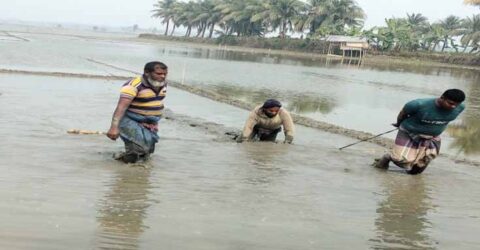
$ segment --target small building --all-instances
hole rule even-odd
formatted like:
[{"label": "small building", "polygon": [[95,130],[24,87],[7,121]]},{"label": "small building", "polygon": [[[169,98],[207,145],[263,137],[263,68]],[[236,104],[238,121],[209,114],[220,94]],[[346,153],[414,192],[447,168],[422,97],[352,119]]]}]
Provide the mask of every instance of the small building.
[{"label": "small building", "polygon": [[369,47],[369,45],[366,38],[348,36],[334,35],[330,35],[325,39],[328,44],[328,48],[327,55],[330,55],[346,57],[357,57],[361,59],[364,57]]}]

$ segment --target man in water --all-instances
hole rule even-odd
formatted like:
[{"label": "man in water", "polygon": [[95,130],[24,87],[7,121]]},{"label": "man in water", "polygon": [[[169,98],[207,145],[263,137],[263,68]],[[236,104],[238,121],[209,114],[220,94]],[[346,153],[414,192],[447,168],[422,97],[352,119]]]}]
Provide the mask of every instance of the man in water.
[{"label": "man in water", "polygon": [[250,114],[245,124],[242,135],[239,136],[238,143],[247,140],[255,140],[275,142],[277,135],[281,130],[281,126],[283,125],[285,136],[284,143],[292,143],[295,129],[292,119],[288,111],[283,108],[280,102],[274,99],[269,99],[262,105],[256,107]]},{"label": "man in water", "polygon": [[463,103],[465,96],[464,92],[458,89],[449,89],[444,92],[440,98],[434,98],[418,99],[408,102],[400,112],[397,118],[397,122],[393,126],[399,127],[399,129],[392,152],[383,156],[374,163],[375,168],[388,169],[390,161],[407,170],[407,173],[414,175],[422,173],[433,159],[439,154],[440,146],[440,135],[446,128],[449,122],[455,120],[465,107]]},{"label": "man in water", "polygon": [[154,152],[155,144],[158,140],[158,122],[162,115],[162,111],[164,107],[163,100],[166,95],[167,84],[165,82],[168,71],[167,66],[161,62],[154,61],[146,64],[144,68],[144,74],[129,81],[122,86],[121,93],[117,106],[114,112],[110,128],[106,136],[115,141],[120,136],[125,144],[125,152],[116,158],[126,163],[134,163],[141,159],[144,160],[148,159],[149,155]]}]

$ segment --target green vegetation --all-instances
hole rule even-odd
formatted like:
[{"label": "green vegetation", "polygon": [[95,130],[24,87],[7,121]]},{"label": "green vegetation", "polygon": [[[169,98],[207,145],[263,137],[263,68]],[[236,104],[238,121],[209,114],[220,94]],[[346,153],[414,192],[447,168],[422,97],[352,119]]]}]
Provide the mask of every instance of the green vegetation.
[{"label": "green vegetation", "polygon": [[[184,2],[176,0],[160,0],[154,5],[153,16],[161,19],[166,26],[165,36],[170,31],[170,23],[173,27],[171,35],[175,27],[182,26],[186,28],[185,36],[206,37],[212,38],[215,27],[218,34],[241,37],[251,36],[262,37],[267,33],[278,32],[280,38],[286,38],[288,33],[296,32],[305,33],[310,37],[316,37],[328,34],[347,34],[361,29],[365,15],[362,10],[354,0],[310,0],[306,3],[298,0],[204,0]],[[192,34],[192,30],[196,30],[196,34]]]},{"label": "green vegetation", "polygon": [[[255,48],[276,49],[321,53],[325,52],[326,42],[322,39],[330,35],[344,35],[365,37],[371,46],[373,54],[392,55],[404,57],[412,57],[442,62],[469,65],[478,65],[480,49],[480,14],[464,18],[451,15],[435,22],[431,22],[420,13],[410,13],[405,17],[385,19],[385,26],[363,29],[365,14],[358,4],[353,0],[309,0],[305,2],[298,0],[203,0],[185,2],[177,0],[158,0],[152,15],[162,20],[166,27],[163,39],[226,45],[235,45]],[[184,38],[172,36],[175,28],[180,26],[185,28]],[[480,0],[466,0],[465,4],[480,6]],[[269,34],[279,34],[273,38],[264,38]],[[290,38],[294,33],[297,38]],[[142,37],[154,37],[148,35]]]}]

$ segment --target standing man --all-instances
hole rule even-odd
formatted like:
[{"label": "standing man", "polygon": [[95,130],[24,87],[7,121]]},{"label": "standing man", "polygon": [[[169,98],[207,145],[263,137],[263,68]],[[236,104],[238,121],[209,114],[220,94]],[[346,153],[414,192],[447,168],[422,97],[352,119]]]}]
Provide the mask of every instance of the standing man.
[{"label": "standing man", "polygon": [[374,163],[375,167],[384,169],[388,169],[390,160],[398,166],[406,169],[408,173],[413,175],[422,173],[433,159],[439,154],[440,146],[440,135],[446,128],[449,122],[455,120],[465,107],[463,103],[465,96],[464,92],[458,89],[449,89],[444,92],[440,98],[435,98],[419,99],[408,102],[400,112],[397,118],[397,123],[392,125],[400,128],[399,129],[392,152],[383,156]]},{"label": "standing man", "polygon": [[295,129],[292,119],[288,111],[283,108],[280,102],[274,99],[269,99],[262,105],[256,107],[250,114],[245,124],[242,135],[238,138],[238,143],[247,140],[255,140],[275,142],[277,134],[281,131],[281,126],[283,125],[285,136],[284,143],[292,143]]},{"label": "standing man", "polygon": [[120,136],[125,144],[125,152],[116,158],[126,163],[134,163],[141,159],[144,160],[148,159],[149,155],[154,152],[155,144],[158,140],[158,121],[160,120],[164,106],[163,101],[166,95],[166,91],[167,85],[165,81],[168,71],[167,67],[163,62],[154,61],[146,64],[144,68],[144,74],[129,81],[122,86],[121,93],[117,106],[114,112],[110,128],[106,136],[115,141]]}]

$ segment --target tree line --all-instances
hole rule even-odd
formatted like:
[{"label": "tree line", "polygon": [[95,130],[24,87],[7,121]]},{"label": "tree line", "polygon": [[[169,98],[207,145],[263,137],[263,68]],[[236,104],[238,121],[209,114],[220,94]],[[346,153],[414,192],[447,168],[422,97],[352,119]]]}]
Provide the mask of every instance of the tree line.
[{"label": "tree line", "polygon": [[[176,0],[159,0],[154,6],[152,17],[160,18],[162,23],[166,25],[165,36],[172,35],[177,27],[184,27],[186,37],[194,37],[211,38],[215,35],[220,36],[245,37],[263,37],[268,34],[276,32],[280,38],[285,39],[288,34],[299,33],[301,38],[316,39],[332,35],[364,36],[377,51],[443,51],[447,48],[451,48],[457,52],[479,53],[480,41],[480,14],[463,18],[451,15],[439,21],[431,22],[420,13],[408,13],[405,17],[385,19],[385,25],[366,29],[362,29],[366,15],[360,6],[353,0],[309,0],[305,2],[298,0],[201,0],[185,2]],[[465,0],[466,4],[480,6],[480,0]]]}]

